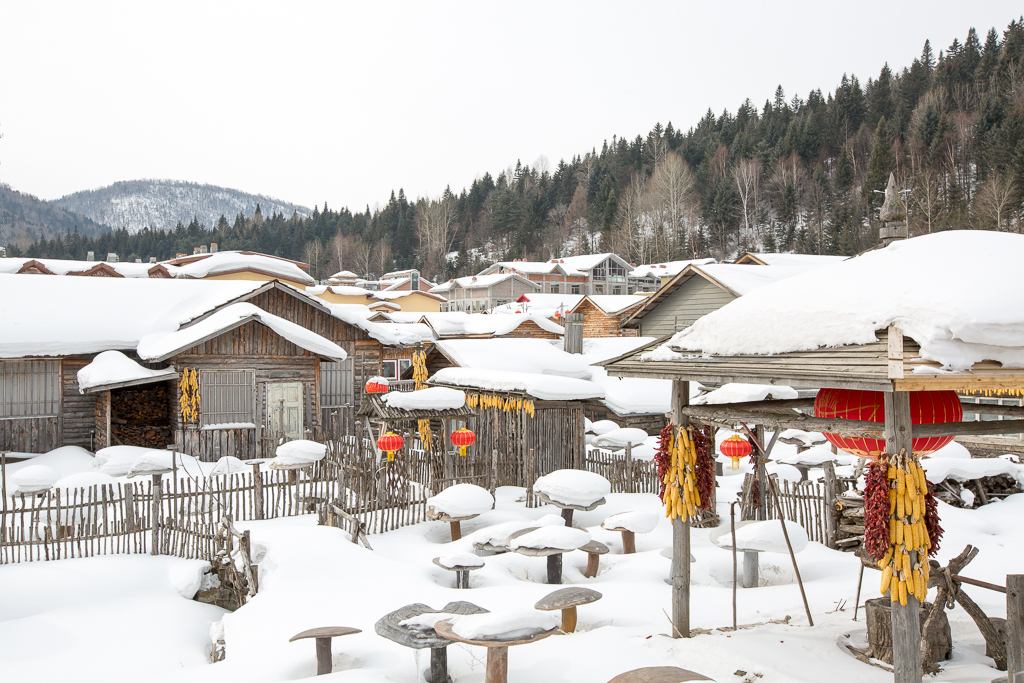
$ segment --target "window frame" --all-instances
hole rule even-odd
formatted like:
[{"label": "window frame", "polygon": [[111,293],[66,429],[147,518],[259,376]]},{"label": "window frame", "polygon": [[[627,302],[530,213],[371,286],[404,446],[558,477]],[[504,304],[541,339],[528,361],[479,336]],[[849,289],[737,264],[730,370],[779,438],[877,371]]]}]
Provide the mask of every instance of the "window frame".
[{"label": "window frame", "polygon": [[[0,360],[0,420],[44,418],[59,417],[62,409],[62,392],[61,361],[46,359]],[[25,378],[35,378],[33,383]]]},{"label": "window frame", "polygon": [[[255,369],[250,369],[230,370],[200,370],[200,398],[199,423],[201,430],[223,424],[256,424],[256,404]],[[227,410],[223,407],[243,406],[247,397],[248,405],[245,413],[241,410]],[[230,377],[243,380],[236,382],[222,382],[213,380],[222,380]],[[229,396],[215,396],[214,392],[220,393],[221,390]],[[230,395],[233,390],[224,390],[223,387],[233,387],[235,395]],[[229,420],[225,416],[231,416]]]}]

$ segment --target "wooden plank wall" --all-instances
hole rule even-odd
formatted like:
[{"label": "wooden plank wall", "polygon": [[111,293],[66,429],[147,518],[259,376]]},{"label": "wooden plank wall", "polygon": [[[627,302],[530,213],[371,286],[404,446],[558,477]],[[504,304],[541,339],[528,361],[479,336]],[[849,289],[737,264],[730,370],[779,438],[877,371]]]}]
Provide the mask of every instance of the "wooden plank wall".
[{"label": "wooden plank wall", "polygon": [[59,417],[43,417],[41,418],[26,418],[0,419],[0,450],[33,453],[43,453],[58,447],[59,441]]},{"label": "wooden plank wall", "polygon": [[689,278],[672,293],[667,296],[640,320],[641,336],[661,337],[687,327],[704,315],[720,308],[736,298],[734,296],[703,277],[695,275]]},{"label": "wooden plank wall", "polygon": [[74,445],[89,449],[91,444],[92,430],[96,428],[95,407],[98,398],[103,394],[80,394],[77,378],[77,372],[91,362],[94,356],[78,356],[62,359],[62,405],[60,446]]}]

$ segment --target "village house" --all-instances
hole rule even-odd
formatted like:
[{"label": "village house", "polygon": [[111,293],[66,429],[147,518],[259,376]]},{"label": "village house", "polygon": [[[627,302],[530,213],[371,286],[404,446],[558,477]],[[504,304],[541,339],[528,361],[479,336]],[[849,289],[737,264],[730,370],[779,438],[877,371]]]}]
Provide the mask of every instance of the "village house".
[{"label": "village house", "polygon": [[426,291],[404,289],[375,291],[356,286],[340,285],[317,285],[304,289],[308,294],[318,297],[328,302],[338,304],[357,304],[369,306],[372,310],[389,312],[394,311],[408,311],[422,313],[434,313],[442,311],[442,306],[447,300],[443,297]]},{"label": "village house", "polygon": [[705,265],[717,262],[714,258],[705,258],[677,261],[673,261],[635,266],[628,275],[629,281],[633,288],[632,293],[655,292],[689,265]]},{"label": "village house", "polygon": [[430,293],[444,297],[448,300],[442,307],[442,311],[480,312],[514,301],[524,294],[530,294],[540,291],[540,285],[519,274],[509,273],[471,276],[453,279],[431,289]]},{"label": "village house", "polygon": [[309,264],[249,251],[213,251],[189,256],[183,256],[163,262],[170,269],[172,265],[174,277],[187,279],[264,281],[277,280],[300,288],[317,284],[309,274]]},{"label": "village house", "polygon": [[480,272],[478,276],[489,276],[494,274],[515,273],[538,284],[537,293],[572,294],[632,294],[627,275],[633,269],[628,262],[613,253],[599,254],[559,258],[545,262],[515,261],[495,263]]},{"label": "village house", "polygon": [[582,334],[583,338],[629,336],[637,336],[637,330],[633,328],[622,328],[621,324],[626,318],[646,301],[647,297],[634,295],[587,295],[567,312],[581,315],[583,328]]}]

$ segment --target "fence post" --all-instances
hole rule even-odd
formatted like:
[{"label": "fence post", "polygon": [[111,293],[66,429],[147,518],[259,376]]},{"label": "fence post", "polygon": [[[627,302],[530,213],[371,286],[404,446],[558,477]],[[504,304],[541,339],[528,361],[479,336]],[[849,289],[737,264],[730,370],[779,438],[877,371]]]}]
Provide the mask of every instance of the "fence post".
[{"label": "fence post", "polygon": [[129,534],[134,533],[135,529],[134,489],[134,484],[127,484],[124,489],[124,518],[125,532]]},{"label": "fence post", "polygon": [[1012,683],[1018,683],[1024,680],[1024,574],[1012,574],[1006,576],[1006,602],[1007,606],[1006,631],[1007,665],[1007,682]]},{"label": "fence post", "polygon": [[826,509],[825,518],[825,524],[826,544],[828,548],[836,549],[837,530],[836,509],[836,495],[837,481],[835,473],[834,464],[831,460],[823,463],[824,481],[825,490],[824,495]]},{"label": "fence post", "polygon": [[150,554],[155,556],[160,554],[160,546],[161,504],[162,474],[153,474],[152,480],[151,523],[151,549]]},{"label": "fence post", "polygon": [[626,488],[626,492],[631,493],[635,493],[634,476],[634,465],[632,455],[632,450],[631,443],[627,443],[625,448],[626,472],[626,477],[627,481]]},{"label": "fence post", "polygon": [[[497,478],[498,452],[497,449],[492,449],[492,461],[490,487],[490,493],[493,499],[494,495],[495,497]],[[496,506],[496,502],[492,505],[492,509]]]},{"label": "fence post", "polygon": [[530,508],[535,507],[534,494],[534,477],[535,455],[535,449],[529,448],[528,465],[527,486],[526,497],[526,507]]},{"label": "fence post", "polygon": [[264,503],[263,484],[259,464],[252,464],[253,478],[254,514],[257,520],[264,520]]}]

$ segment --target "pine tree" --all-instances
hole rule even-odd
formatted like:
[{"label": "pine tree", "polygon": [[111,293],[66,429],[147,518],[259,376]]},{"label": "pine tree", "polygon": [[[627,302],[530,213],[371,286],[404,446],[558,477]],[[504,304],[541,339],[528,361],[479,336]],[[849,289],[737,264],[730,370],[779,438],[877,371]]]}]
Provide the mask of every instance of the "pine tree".
[{"label": "pine tree", "polygon": [[862,190],[863,196],[869,207],[875,208],[881,205],[883,196],[874,192],[884,190],[889,175],[893,168],[892,143],[886,121],[884,117],[878,123],[875,133],[875,141],[870,158]]}]

